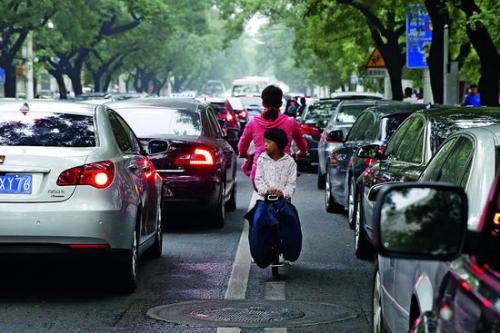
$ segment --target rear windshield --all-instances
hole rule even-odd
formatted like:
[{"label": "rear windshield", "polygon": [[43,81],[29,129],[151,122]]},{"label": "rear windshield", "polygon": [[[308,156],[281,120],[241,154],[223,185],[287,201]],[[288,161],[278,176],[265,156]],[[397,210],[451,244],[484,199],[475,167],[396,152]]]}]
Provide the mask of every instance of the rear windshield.
[{"label": "rear windshield", "polygon": [[225,103],[210,103],[210,104],[216,112],[218,114],[226,114],[227,112],[227,110],[224,104]]},{"label": "rear windshield", "polygon": [[14,112],[4,112],[0,113],[0,146],[34,146],[57,147],[96,147],[96,138],[94,120],[93,116],[71,114],[55,113],[29,113],[25,115],[18,111]]},{"label": "rear windshield", "polygon": [[382,129],[381,134],[381,139],[385,142],[387,142],[399,126],[410,114],[399,114],[401,115],[396,115],[388,117],[383,118],[381,123]]},{"label": "rear windshield", "polygon": [[369,107],[371,105],[344,105],[346,106],[341,106],[337,116],[337,122],[348,123],[354,123],[359,115],[360,115],[362,111]]},{"label": "rear windshield", "polygon": [[134,109],[118,110],[118,112],[128,123],[138,137],[143,138],[159,137],[167,135],[182,136],[197,136],[201,135],[201,121],[198,113],[192,111],[172,109],[149,108],[147,109]]},{"label": "rear windshield", "polygon": [[303,120],[312,120],[325,121],[329,119],[333,113],[334,109],[339,103],[338,101],[334,101],[336,102],[326,103],[320,103],[314,104],[309,106],[307,111],[305,115],[305,119]]}]

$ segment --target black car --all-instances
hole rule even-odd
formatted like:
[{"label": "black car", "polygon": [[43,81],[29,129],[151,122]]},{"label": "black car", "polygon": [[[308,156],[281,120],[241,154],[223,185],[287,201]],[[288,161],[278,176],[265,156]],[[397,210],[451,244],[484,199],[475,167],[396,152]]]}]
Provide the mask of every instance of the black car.
[{"label": "black car", "polygon": [[[346,138],[342,143],[335,145],[326,161],[325,206],[327,212],[338,213],[342,213],[348,207],[348,220],[351,228],[354,228],[354,203],[353,196],[355,193],[354,187],[357,179],[365,169],[375,162],[375,160],[359,158],[356,154],[360,147],[370,144],[376,144],[383,147],[400,124],[412,113],[424,107],[420,105],[402,103],[394,103],[370,107],[361,113],[353,125]],[[328,136],[334,139],[342,140],[344,131],[338,130],[329,133]]]},{"label": "black car", "polygon": [[[442,270],[436,268],[432,277],[438,283],[431,294],[433,298],[427,302],[433,306],[423,313],[413,313],[414,317],[410,322],[410,333],[427,332],[439,333],[486,332],[498,333],[500,329],[500,258],[497,251],[500,247],[500,178],[497,174],[481,218],[479,230],[468,230],[468,220],[467,197],[462,188],[451,184],[434,182],[385,185],[378,195],[374,213],[374,222],[376,238],[374,244],[381,257],[409,261],[422,260],[434,265],[437,261]],[[374,289],[373,299],[379,306],[384,293],[377,285]],[[422,282],[418,288],[429,288],[428,284]],[[379,322],[373,324],[383,325],[382,318],[378,318]],[[374,280],[380,279],[377,275]]]},{"label": "black car", "polygon": [[236,154],[226,140],[217,118],[212,108],[193,99],[174,99],[154,98],[156,99],[133,100],[108,104],[109,107],[117,112],[127,121],[151,156],[150,158],[159,173],[163,178],[163,208],[167,210],[180,210],[184,212],[205,211],[209,213],[211,223],[215,226],[223,227],[226,207],[230,211],[236,209]]},{"label": "black car", "polygon": [[381,145],[371,145],[363,146],[357,153],[359,157],[377,159],[377,163],[365,170],[357,180],[354,199],[355,219],[355,255],[362,259],[373,259],[373,249],[371,243],[373,239],[373,223],[372,219],[374,203],[377,191],[380,187],[375,185],[390,182],[416,181],[428,162],[448,136],[460,129],[484,126],[500,122],[500,108],[482,108],[476,109],[472,113],[470,108],[440,107],[415,112],[399,127],[388,142],[384,152],[380,153]]}]

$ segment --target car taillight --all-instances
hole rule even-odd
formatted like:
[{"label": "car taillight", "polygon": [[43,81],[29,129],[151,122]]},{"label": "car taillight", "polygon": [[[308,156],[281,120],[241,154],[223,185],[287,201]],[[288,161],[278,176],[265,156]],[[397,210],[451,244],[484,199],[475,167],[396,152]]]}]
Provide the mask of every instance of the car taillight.
[{"label": "car taillight", "polygon": [[57,185],[62,186],[89,185],[101,189],[108,187],[112,183],[114,176],[114,164],[110,161],[101,161],[76,167],[63,171],[59,176],[57,180]]},{"label": "car taillight", "polygon": [[[363,161],[366,167],[370,167],[372,166],[379,161],[378,159],[364,158]],[[384,146],[380,146],[378,150],[379,154],[383,154],[385,150],[385,148]]]},{"label": "car taillight", "polygon": [[229,113],[227,113],[226,118],[228,122],[231,122],[233,120],[233,116]]},{"label": "car taillight", "polygon": [[320,136],[321,134],[321,133],[320,129],[314,126],[309,125],[305,124],[301,124],[300,127],[301,132],[303,135]]},{"label": "car taillight", "polygon": [[239,118],[242,119],[246,119],[247,117],[247,112],[243,110],[244,111],[241,111],[238,115]]},{"label": "car taillight", "polygon": [[189,166],[204,167],[213,167],[215,164],[215,160],[214,153],[210,149],[206,148],[197,148],[191,153],[182,155],[177,157],[174,162],[175,165],[181,167]]}]

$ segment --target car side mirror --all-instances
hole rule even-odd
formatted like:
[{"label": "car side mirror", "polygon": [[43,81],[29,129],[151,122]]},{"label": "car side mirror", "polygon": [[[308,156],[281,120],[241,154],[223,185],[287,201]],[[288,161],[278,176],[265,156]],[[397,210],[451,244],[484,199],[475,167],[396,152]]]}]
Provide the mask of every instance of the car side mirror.
[{"label": "car side mirror", "polygon": [[367,145],[363,146],[359,149],[357,153],[357,157],[362,158],[371,159],[375,159],[379,160],[384,159],[384,155],[381,152],[381,146],[374,144],[370,145]]},{"label": "car side mirror", "polygon": [[163,153],[167,151],[169,147],[169,143],[165,141],[161,140],[153,140],[148,143],[148,154],[152,154],[150,155],[156,154]]},{"label": "car side mirror", "polygon": [[386,257],[407,259],[451,261],[455,259],[462,253],[467,233],[468,207],[466,194],[462,188],[442,183],[404,183],[387,185],[381,188],[378,194],[373,217],[375,237],[375,246],[379,254]]},{"label": "car side mirror", "polygon": [[330,131],[327,136],[328,141],[333,142],[343,142],[344,140],[344,135],[342,130],[333,130],[335,131]]}]

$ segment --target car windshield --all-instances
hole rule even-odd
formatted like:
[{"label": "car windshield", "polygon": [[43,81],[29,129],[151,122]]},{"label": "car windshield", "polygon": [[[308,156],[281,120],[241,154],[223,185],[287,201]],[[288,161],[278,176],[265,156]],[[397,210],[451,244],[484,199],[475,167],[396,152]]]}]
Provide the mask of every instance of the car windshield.
[{"label": "car windshield", "polygon": [[218,83],[209,83],[202,89],[202,93],[207,94],[220,94],[224,93],[224,88],[222,84]]},{"label": "car windshield", "polygon": [[61,113],[52,113],[46,112],[42,113],[34,112],[24,115],[20,112],[2,112],[0,115],[0,145],[5,146],[34,146],[57,147],[92,147],[96,146],[96,138],[94,120],[93,116]]},{"label": "car windshield", "polygon": [[331,102],[314,104],[309,106],[307,111],[304,116],[304,120],[313,120],[324,121],[328,120],[331,116],[333,112],[335,107],[339,104],[340,101],[333,101]]},{"label": "car windshield", "polygon": [[364,110],[371,105],[345,105],[340,107],[337,117],[336,121],[338,122],[347,123],[354,123],[363,110]]},{"label": "car windshield", "polygon": [[260,96],[261,91],[265,88],[265,85],[256,83],[252,84],[235,85],[233,86],[232,95],[236,97],[241,96],[253,96],[255,95]]},{"label": "car windshield", "polygon": [[130,109],[118,110],[119,114],[126,120],[138,137],[143,138],[161,137],[166,135],[183,136],[197,136],[201,135],[201,122],[199,113],[185,110],[158,108],[149,108],[147,109]]}]

